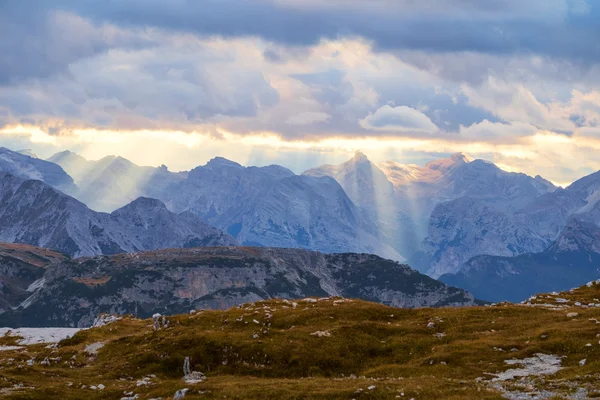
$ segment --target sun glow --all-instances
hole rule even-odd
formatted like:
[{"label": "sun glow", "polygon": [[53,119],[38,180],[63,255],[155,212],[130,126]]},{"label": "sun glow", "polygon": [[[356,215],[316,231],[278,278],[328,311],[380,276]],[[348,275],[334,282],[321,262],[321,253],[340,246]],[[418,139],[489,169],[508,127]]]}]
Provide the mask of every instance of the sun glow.
[{"label": "sun glow", "polygon": [[53,134],[38,126],[15,125],[0,129],[0,145],[6,144],[13,147],[32,148],[43,157],[47,157],[59,151],[70,149],[89,159],[99,159],[109,155],[123,156],[140,165],[167,165],[172,170],[188,170],[204,163],[218,155],[246,165],[265,165],[275,163],[287,166],[298,173],[324,163],[340,163],[351,157],[355,151],[360,150],[366,153],[373,162],[392,160],[407,164],[412,163],[422,164],[443,154],[461,152],[491,161],[507,171],[524,172],[533,176],[539,174],[554,182],[566,182],[562,176],[552,174],[557,161],[565,165],[575,165],[586,172],[600,169],[600,164],[593,161],[589,156],[582,165],[580,153],[600,149],[600,139],[587,132],[570,136],[544,131],[540,131],[530,137],[516,138],[512,142],[498,143],[464,139],[453,136],[420,138],[392,136],[366,137],[348,137],[340,134],[321,138],[307,138],[300,140],[287,139],[275,132],[256,132],[240,134],[217,127],[208,127],[189,132],[173,130],[118,130],[78,128]]}]

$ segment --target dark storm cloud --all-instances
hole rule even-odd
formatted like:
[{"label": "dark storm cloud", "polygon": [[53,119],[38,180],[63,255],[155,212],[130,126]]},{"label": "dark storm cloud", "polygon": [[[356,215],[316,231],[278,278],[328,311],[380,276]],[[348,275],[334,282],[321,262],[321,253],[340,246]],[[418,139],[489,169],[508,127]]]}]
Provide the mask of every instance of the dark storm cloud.
[{"label": "dark storm cloud", "polygon": [[[599,63],[600,4],[581,0],[297,0],[0,0],[0,121],[70,121],[74,125],[109,127],[126,129],[159,128],[193,129],[196,124],[218,124],[239,133],[266,130],[277,132],[288,139],[337,135],[388,135],[394,129],[404,130],[405,137],[425,131],[437,136],[482,122],[507,122],[513,117],[522,122],[531,122],[531,112],[517,116],[510,110],[532,103],[539,108],[558,99],[568,103],[576,79],[584,90],[600,74],[592,69]],[[559,129],[595,124],[597,111],[586,113],[574,109],[566,128],[544,113],[535,126]],[[367,39],[369,63],[382,63],[382,69],[343,58],[350,53],[360,54],[364,41],[329,48],[323,39]],[[528,98],[522,82],[534,82],[530,92],[540,96],[541,106]],[[197,40],[211,38],[252,38],[240,49],[233,40]],[[512,104],[514,92],[525,94],[520,104]],[[498,84],[489,88],[488,77],[495,76]],[[307,97],[290,98],[289,91],[293,91]]]},{"label": "dark storm cloud", "polygon": [[[0,41],[0,84],[32,76],[44,76],[63,71],[68,63],[113,47],[144,45],[143,40],[129,41],[125,38],[81,37],[60,28],[52,18],[52,13],[66,11],[89,18],[97,24],[109,23],[121,26],[140,28],[155,27],[173,31],[227,37],[254,36],[289,46],[309,46],[324,38],[334,39],[343,36],[358,36],[373,41],[375,48],[385,50],[409,49],[436,52],[470,51],[495,54],[532,53],[589,62],[600,61],[600,43],[596,40],[600,35],[600,3],[581,0],[478,1],[470,0],[422,0],[418,2],[411,0],[361,2],[350,0],[333,0],[323,5],[311,0],[205,0],[201,1],[183,0],[58,0],[54,1],[32,0],[0,1],[0,37],[7,38]],[[266,51],[265,56],[276,62],[277,56],[273,51]]]},{"label": "dark storm cloud", "polygon": [[416,2],[411,0],[359,2],[350,0],[325,2],[328,6],[312,1],[302,2],[293,0],[206,0],[202,1],[182,0],[165,1],[151,0],[63,1],[62,6],[94,19],[135,26],[153,26],[174,30],[229,37],[242,36],[258,36],[267,40],[292,45],[311,45],[323,38],[337,38],[341,36],[360,36],[373,41],[380,49],[421,49],[435,51],[470,51],[504,54],[518,52],[530,52],[561,57],[595,60],[600,59],[600,48],[596,39],[600,33],[600,3],[577,0],[480,1],[468,0],[441,1],[423,0]]}]

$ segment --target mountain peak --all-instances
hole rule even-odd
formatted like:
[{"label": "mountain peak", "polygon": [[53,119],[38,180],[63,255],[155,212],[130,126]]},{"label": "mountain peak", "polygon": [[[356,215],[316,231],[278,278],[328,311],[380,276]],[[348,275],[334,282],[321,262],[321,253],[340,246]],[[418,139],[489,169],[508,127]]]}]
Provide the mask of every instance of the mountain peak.
[{"label": "mountain peak", "polygon": [[219,156],[212,159],[204,166],[212,168],[215,167],[228,167],[243,168],[240,164],[235,162]]},{"label": "mountain peak", "polygon": [[157,208],[166,209],[166,205],[161,201],[157,199],[146,197],[140,197],[122,208],[129,208],[144,209]]},{"label": "mountain peak", "polygon": [[368,158],[362,151],[358,150],[356,151],[355,151],[352,161],[356,163],[369,162],[369,160]]},{"label": "mountain peak", "polygon": [[454,169],[465,164],[471,163],[472,159],[463,153],[458,152],[452,155],[448,158],[435,160],[430,162],[426,164],[425,168],[432,170],[436,170],[443,173]]},{"label": "mountain peak", "polygon": [[453,161],[459,163],[468,163],[472,161],[473,159],[467,155],[461,152],[456,152],[458,153],[455,153],[449,158]]}]

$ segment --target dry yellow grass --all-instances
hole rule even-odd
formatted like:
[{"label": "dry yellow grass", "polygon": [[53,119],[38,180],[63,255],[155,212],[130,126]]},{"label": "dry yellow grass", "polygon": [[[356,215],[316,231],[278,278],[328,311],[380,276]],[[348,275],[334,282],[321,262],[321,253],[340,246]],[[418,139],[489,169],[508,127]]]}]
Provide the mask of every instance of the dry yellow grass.
[{"label": "dry yellow grass", "polygon": [[[515,367],[506,365],[505,360],[529,358],[538,353],[561,356],[563,369],[555,375],[527,380],[528,390],[547,389],[561,398],[574,393],[578,387],[586,388],[588,398],[597,396],[600,391],[600,322],[600,307],[594,306],[600,296],[600,285],[595,285],[555,296],[539,297],[532,302],[549,306],[502,305],[455,309],[397,309],[361,301],[323,300],[316,302],[267,301],[225,311],[200,311],[193,314],[169,317],[169,327],[154,332],[151,321],[127,318],[103,327],[82,331],[53,349],[42,345],[30,346],[22,350],[0,352],[0,397],[10,399],[119,399],[127,393],[137,393],[140,399],[171,398],[177,389],[190,388],[185,399],[385,399],[389,398],[422,399],[501,399],[503,394],[489,382],[494,374]],[[184,357],[191,357],[192,370],[202,371],[208,377],[203,383],[187,384],[181,380]],[[105,343],[96,356],[85,353],[86,346],[100,342]],[[151,384],[137,386],[137,382],[149,376]],[[14,344],[13,338],[2,338],[0,345]],[[509,381],[503,384],[507,390],[519,383]],[[104,390],[91,390],[90,386],[105,385]],[[51,365],[39,364],[48,356]],[[25,363],[34,357],[34,366]]]}]

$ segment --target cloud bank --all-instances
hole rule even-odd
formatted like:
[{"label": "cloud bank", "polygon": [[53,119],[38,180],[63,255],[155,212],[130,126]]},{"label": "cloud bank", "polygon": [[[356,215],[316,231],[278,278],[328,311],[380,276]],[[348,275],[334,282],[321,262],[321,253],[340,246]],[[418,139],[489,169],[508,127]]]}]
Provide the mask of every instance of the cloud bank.
[{"label": "cloud bank", "polygon": [[[600,136],[600,23],[600,3],[587,0],[476,1],[468,0],[333,0],[329,1],[301,0],[129,0],[97,2],[68,0],[20,0],[0,4],[0,132],[14,132],[3,140],[15,141],[14,129],[40,133],[18,136],[24,141],[42,138],[51,145],[82,138],[77,132],[94,132],[83,141],[103,149],[99,141],[103,134],[121,143],[121,151],[132,134],[155,132],[154,139],[172,136],[172,142],[192,148],[198,145],[194,133],[214,141],[215,153],[233,141],[270,153],[271,149],[292,148],[314,162],[322,152],[329,162],[334,156],[327,143],[343,143],[340,153],[367,146],[370,141],[387,144],[380,154],[417,162],[443,155],[439,145],[448,150],[470,150],[509,169],[545,170],[549,179],[564,183],[600,168],[592,143]],[[573,154],[580,153],[579,165],[575,166],[560,144],[566,139]],[[417,144],[418,149],[397,148],[401,142]],[[550,171],[549,160],[568,166]],[[161,165],[160,152],[152,151],[156,159],[148,162]]]}]

